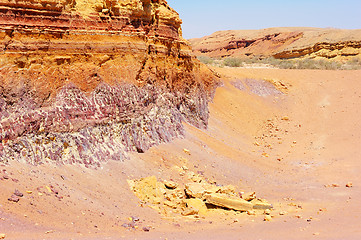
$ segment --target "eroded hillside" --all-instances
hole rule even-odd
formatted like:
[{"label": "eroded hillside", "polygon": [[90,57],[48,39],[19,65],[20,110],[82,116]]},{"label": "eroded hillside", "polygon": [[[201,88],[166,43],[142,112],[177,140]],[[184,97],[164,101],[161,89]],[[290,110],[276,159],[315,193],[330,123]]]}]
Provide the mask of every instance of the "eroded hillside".
[{"label": "eroded hillside", "polygon": [[194,50],[197,55],[205,55],[211,57],[273,57],[279,59],[302,58],[320,58],[336,60],[344,60],[352,57],[361,55],[361,30],[320,29],[318,28],[269,28],[271,29],[253,30],[239,30],[221,31],[213,33],[212,35],[190,40]]}]

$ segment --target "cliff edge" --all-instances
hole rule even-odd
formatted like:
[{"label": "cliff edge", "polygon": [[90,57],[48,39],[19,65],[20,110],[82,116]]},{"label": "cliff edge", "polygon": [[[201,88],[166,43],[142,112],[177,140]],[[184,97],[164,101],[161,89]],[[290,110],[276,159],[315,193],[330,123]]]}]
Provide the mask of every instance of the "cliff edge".
[{"label": "cliff edge", "polygon": [[213,74],[192,55],[190,46],[181,36],[181,21],[178,14],[168,4],[165,0],[114,0],[0,0],[0,46],[2,50],[0,57],[0,161],[18,160],[36,164],[48,162],[65,163],[79,163],[88,166],[99,166],[102,161],[124,159],[126,151],[143,152],[154,145],[171,140],[183,134],[182,121],[186,121],[198,127],[206,127],[208,118],[208,103],[216,85],[216,80]]}]

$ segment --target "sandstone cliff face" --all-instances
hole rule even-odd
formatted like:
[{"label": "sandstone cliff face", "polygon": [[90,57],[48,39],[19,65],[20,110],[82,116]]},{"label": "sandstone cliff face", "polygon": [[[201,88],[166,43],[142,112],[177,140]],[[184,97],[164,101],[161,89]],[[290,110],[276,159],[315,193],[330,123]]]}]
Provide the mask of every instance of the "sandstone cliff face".
[{"label": "sandstone cliff face", "polygon": [[206,127],[208,118],[208,103],[216,84],[215,76],[191,55],[191,49],[181,37],[181,21],[177,13],[163,0],[34,0],[30,1],[12,0],[0,0],[0,46],[2,50],[0,57],[0,161],[16,159],[36,164],[47,162],[82,163],[86,165],[98,165],[101,161],[123,159],[126,151],[134,151],[143,152],[153,145],[169,141],[183,134],[182,121],[187,121],[199,127]]},{"label": "sandstone cliff face", "polygon": [[217,32],[209,36],[197,39],[191,39],[190,41],[196,54],[214,57],[273,57],[280,59],[299,58],[322,58],[338,60],[344,60],[351,56],[361,56],[361,30],[347,30],[329,29],[307,28],[269,28],[271,29],[253,30],[225,31]]}]

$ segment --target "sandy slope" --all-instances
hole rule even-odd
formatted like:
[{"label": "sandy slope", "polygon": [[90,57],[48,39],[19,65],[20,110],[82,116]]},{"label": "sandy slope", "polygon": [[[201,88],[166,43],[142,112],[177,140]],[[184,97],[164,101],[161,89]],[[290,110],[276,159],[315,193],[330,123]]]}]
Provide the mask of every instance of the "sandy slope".
[{"label": "sandy slope", "polygon": [[[110,162],[101,169],[96,170],[75,166],[44,166],[36,167],[14,162],[0,168],[6,170],[10,180],[0,180],[0,233],[6,233],[8,239],[187,239],[361,239],[360,222],[361,172],[361,123],[360,119],[361,93],[361,71],[278,70],[274,69],[237,69],[223,68],[215,70],[223,76],[223,86],[218,89],[210,109],[211,116],[208,130],[202,130],[186,125],[187,131],[185,138],[153,148],[144,154],[131,154],[130,159],[123,162]],[[262,216],[229,213],[198,219],[188,217],[167,219],[148,207],[140,207],[137,199],[129,189],[125,180],[154,175],[161,179],[172,179],[176,181],[185,180],[173,166],[185,166],[194,172],[202,171],[207,178],[215,180],[219,184],[233,184],[246,191],[255,190],[260,197],[268,199],[274,206],[272,222],[264,222]],[[237,79],[246,79],[265,79],[281,82],[287,87],[288,94],[260,96],[247,90],[238,90],[230,83]],[[129,230],[120,226],[131,216],[140,217],[139,230]],[[16,204],[6,200],[16,188],[26,195]],[[55,193],[47,191],[46,186],[54,185],[63,198],[58,200]],[[143,232],[142,226],[153,226],[150,232]],[[353,188],[344,187],[347,182],[353,182]],[[279,216],[279,211],[288,211],[287,215]],[[335,183],[340,187],[324,187]],[[191,156],[182,151],[189,148]],[[31,195],[24,192],[31,189]],[[290,120],[282,120],[286,115]]]}]

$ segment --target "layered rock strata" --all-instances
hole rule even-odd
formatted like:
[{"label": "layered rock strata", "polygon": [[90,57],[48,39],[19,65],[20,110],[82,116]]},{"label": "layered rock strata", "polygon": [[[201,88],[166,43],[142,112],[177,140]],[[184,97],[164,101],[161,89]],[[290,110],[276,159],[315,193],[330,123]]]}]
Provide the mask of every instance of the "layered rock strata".
[{"label": "layered rock strata", "polygon": [[143,152],[153,145],[169,141],[183,134],[182,121],[187,121],[198,127],[206,127],[208,118],[207,104],[217,83],[212,73],[192,56],[191,49],[181,36],[181,21],[177,13],[163,0],[110,0],[86,0],[8,1],[0,0],[0,46],[3,50],[0,57],[0,162],[15,159],[37,164],[48,162],[65,163],[81,163],[87,165],[99,165],[102,161],[124,159],[125,151],[134,151]]},{"label": "layered rock strata", "polygon": [[271,29],[254,30],[220,31],[208,36],[201,38],[190,40],[194,50],[197,55],[204,55],[212,57],[273,57],[279,59],[302,58],[320,58],[336,60],[345,60],[355,56],[361,57],[361,30],[319,29],[321,28],[269,28]]}]

